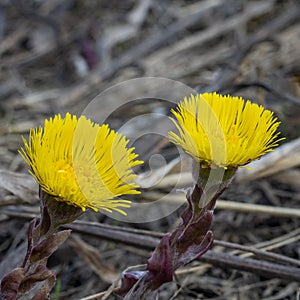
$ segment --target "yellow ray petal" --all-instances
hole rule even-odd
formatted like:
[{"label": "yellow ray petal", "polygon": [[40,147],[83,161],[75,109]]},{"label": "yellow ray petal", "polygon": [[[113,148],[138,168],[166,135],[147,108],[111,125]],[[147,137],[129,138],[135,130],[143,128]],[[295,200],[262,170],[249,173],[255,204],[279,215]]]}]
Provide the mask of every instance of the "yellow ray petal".
[{"label": "yellow ray petal", "polygon": [[24,147],[19,152],[29,167],[32,175],[46,193],[59,197],[59,200],[79,207],[84,210],[90,208],[96,211],[100,209],[108,211],[114,210],[126,214],[121,208],[130,208],[130,201],[116,198],[128,194],[139,194],[138,187],[133,181],[136,177],[132,170],[133,167],[144,162],[135,159],[139,156],[134,153],[132,148],[127,147],[128,141],[125,137],[109,128],[106,124],[100,125],[92,122],[84,116],[78,118],[68,113],[64,118],[58,115],[45,121],[43,128],[31,129],[28,141],[23,138]]},{"label": "yellow ray petal", "polygon": [[180,134],[170,132],[169,137],[172,142],[182,147],[186,153],[193,157],[195,160],[209,165],[213,164],[225,168],[230,166],[235,167],[244,165],[256,159],[269,152],[278,145],[279,140],[277,129],[280,123],[271,111],[265,109],[260,105],[246,101],[239,97],[223,96],[216,93],[207,93],[203,94],[192,95],[179,103],[177,109],[172,111],[175,118],[174,122]]}]

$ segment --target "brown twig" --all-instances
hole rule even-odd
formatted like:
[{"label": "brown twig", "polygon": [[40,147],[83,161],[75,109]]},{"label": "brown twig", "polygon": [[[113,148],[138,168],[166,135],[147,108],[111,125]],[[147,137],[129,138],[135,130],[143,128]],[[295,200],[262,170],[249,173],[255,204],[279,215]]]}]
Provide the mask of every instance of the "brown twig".
[{"label": "brown twig", "polygon": [[[209,251],[199,259],[200,261],[227,268],[256,273],[268,277],[275,277],[300,282],[300,269],[292,266],[284,266],[280,264],[247,258],[239,257],[235,255],[213,251]],[[97,223],[97,226],[88,222],[81,223],[81,221],[77,221],[67,226],[67,227],[81,234],[95,236],[99,238],[129,245],[145,249],[153,250],[156,246],[160,239],[154,236],[164,235],[162,234],[150,232],[150,235],[146,235],[146,231],[142,231],[142,235],[137,229],[132,230],[104,224]],[[283,262],[298,265],[292,258],[287,258],[281,255],[278,255],[258,250],[252,247],[236,245],[235,249],[239,249],[245,251],[250,251],[266,258],[268,255],[268,259],[277,259],[280,257]],[[28,213],[11,211],[7,209],[1,209],[0,212],[1,212],[13,217],[30,218],[36,217],[36,215]],[[236,244],[215,241],[216,245],[233,247]],[[98,230],[101,226],[102,230]]]},{"label": "brown twig", "polygon": [[[209,251],[198,260],[219,266],[256,273],[268,277],[276,277],[288,280],[291,280],[300,282],[300,269],[295,267],[285,266],[279,264],[246,258],[239,257],[229,254],[211,251]],[[73,224],[69,226],[72,230],[89,235],[98,236],[106,239],[124,243],[128,245],[133,245],[138,247],[147,248],[151,250],[156,246],[160,239],[141,235],[134,234],[132,233],[118,232],[114,230],[91,230],[90,227],[85,229],[82,225]],[[248,252],[250,247],[246,247]],[[254,249],[253,251],[262,253]],[[265,257],[268,253],[263,253]],[[270,255],[273,259],[274,256]]]}]

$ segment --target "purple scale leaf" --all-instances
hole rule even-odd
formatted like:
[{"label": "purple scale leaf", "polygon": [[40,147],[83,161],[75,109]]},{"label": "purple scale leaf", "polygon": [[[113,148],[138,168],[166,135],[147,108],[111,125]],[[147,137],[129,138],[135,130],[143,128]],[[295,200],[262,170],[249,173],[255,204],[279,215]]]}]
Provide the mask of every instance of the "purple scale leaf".
[{"label": "purple scale leaf", "polygon": [[1,282],[1,286],[0,299],[7,300],[12,300],[16,299],[19,289],[20,286],[22,282],[25,277],[25,272],[23,268],[17,268],[13,270],[10,273],[3,277],[2,281]]},{"label": "purple scale leaf", "polygon": [[172,282],[174,269],[173,268],[173,254],[172,250],[170,246],[170,240],[171,234],[167,233],[161,240],[159,244],[148,261],[147,269],[151,275],[152,273],[153,280],[153,284],[159,286],[166,282]]},{"label": "purple scale leaf", "polygon": [[41,282],[53,277],[53,275],[55,280],[55,273],[54,273],[48,269],[47,268],[46,266],[42,265],[38,265],[33,272],[25,277],[21,284],[19,288],[19,292],[21,293],[25,293],[32,289],[37,282]]},{"label": "purple scale leaf", "polygon": [[121,279],[121,283],[120,288],[115,292],[121,296],[125,296],[138,280],[143,276],[145,272],[143,271],[131,271],[133,272],[128,272],[122,273]]},{"label": "purple scale leaf", "polygon": [[71,230],[65,230],[60,232],[52,234],[49,236],[45,238],[35,246],[33,248],[31,253],[30,260],[32,263],[46,259],[68,238],[71,232]]},{"label": "purple scale leaf", "polygon": [[179,258],[177,268],[183,266],[184,266],[194,260],[206,253],[212,246],[214,238],[213,235],[214,234],[210,231],[209,230],[205,236],[200,237],[202,241],[200,244],[193,244],[189,247],[186,250]]}]

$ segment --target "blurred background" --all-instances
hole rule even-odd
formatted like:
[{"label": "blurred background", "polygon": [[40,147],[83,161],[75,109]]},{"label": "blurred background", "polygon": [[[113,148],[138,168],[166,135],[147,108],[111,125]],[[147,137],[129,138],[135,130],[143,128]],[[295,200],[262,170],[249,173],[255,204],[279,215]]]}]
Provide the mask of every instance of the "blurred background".
[{"label": "blurred background", "polygon": [[[26,166],[17,152],[22,143],[21,135],[27,136],[30,128],[42,125],[45,119],[58,113],[82,114],[96,96],[110,87],[131,79],[143,77],[164,77],[184,84],[199,92],[214,91],[242,96],[273,110],[281,122],[280,131],[286,139],[274,156],[257,162],[252,171],[243,169],[238,175],[235,183],[221,198],[233,202],[231,209],[224,203],[217,208],[213,228],[215,239],[267,250],[280,255],[273,262],[289,267],[299,267],[300,243],[299,219],[300,215],[300,55],[300,4],[298,0],[277,1],[215,0],[192,1],[188,0],[138,0],[134,1],[74,0],[2,0],[0,4],[0,240],[0,277],[18,264],[26,248],[26,232],[29,220],[39,212],[38,188],[28,174]],[[106,290],[126,267],[146,263],[152,249],[138,242],[113,240],[108,236],[98,236],[99,232],[104,235],[106,229],[93,227],[92,222],[121,226],[135,230],[153,230],[149,236],[160,236],[152,232],[167,232],[177,225],[180,209],[163,218],[160,207],[152,213],[157,215],[156,221],[143,223],[125,223],[99,213],[87,213],[81,218],[87,223],[74,229],[74,235],[50,258],[49,267],[57,272],[57,283],[50,299],[102,299],[92,295]],[[117,90],[111,100],[117,109],[112,111],[106,106],[101,107],[111,127],[118,130],[123,123],[137,116],[148,114],[151,120],[142,119],[133,126],[127,126],[125,132],[128,137],[134,137],[134,145],[145,163],[144,168],[139,170],[143,194],[133,201],[154,201],[168,194],[167,206],[179,206],[185,199],[172,188],[178,183],[179,172],[186,171],[180,182],[180,188],[187,188],[191,182],[189,175],[189,157],[179,161],[177,148],[169,144],[166,136],[155,134],[143,135],[144,129],[154,125],[163,133],[173,128],[166,121],[170,109],[183,98],[174,96],[173,102],[149,97],[128,103]],[[174,283],[165,286],[160,293],[160,299],[295,299],[300,292],[298,280],[250,269],[241,262],[240,268],[211,261],[204,263],[198,262],[179,272]],[[249,256],[263,262],[270,259],[216,243],[213,250],[242,257]],[[127,89],[125,98],[135,100],[136,90]],[[173,87],[169,85],[170,94],[163,97],[171,98]],[[107,295],[107,299],[119,299],[114,295]],[[137,231],[140,236],[148,234]]]}]

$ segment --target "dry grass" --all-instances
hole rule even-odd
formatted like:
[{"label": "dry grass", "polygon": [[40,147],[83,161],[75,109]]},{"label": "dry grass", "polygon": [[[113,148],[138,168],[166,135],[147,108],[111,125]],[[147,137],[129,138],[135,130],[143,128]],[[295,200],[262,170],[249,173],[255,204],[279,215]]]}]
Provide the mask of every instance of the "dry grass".
[{"label": "dry grass", "polygon": [[[299,296],[299,280],[289,276],[288,269],[299,271],[300,239],[299,225],[300,195],[299,143],[300,117],[300,9],[297,1],[227,1],[223,0],[201,1],[166,1],[150,0],[128,1],[86,1],[78,0],[26,1],[15,0],[0,5],[0,98],[0,169],[0,277],[20,262],[26,246],[26,231],[29,221],[39,210],[37,186],[27,174],[25,166],[17,152],[21,144],[21,135],[27,135],[30,128],[42,124],[44,119],[57,113],[71,112],[79,115],[87,107],[94,96],[117,83],[139,77],[166,77],[183,83],[200,91],[212,90],[240,95],[262,104],[276,113],[282,122],[280,130],[287,139],[274,155],[255,162],[252,171],[241,170],[236,181],[221,199],[232,202],[221,202],[216,211],[213,228],[217,242],[212,251],[246,260],[219,262],[215,260],[197,262],[178,272],[174,283],[165,285],[160,294],[160,299],[262,299],[266,300],[295,299]],[[107,290],[123,270],[130,266],[146,263],[158,234],[152,232],[167,232],[178,223],[178,210],[162,219],[160,207],[152,212],[158,221],[135,224],[118,221],[105,215],[87,212],[81,220],[89,223],[77,224],[72,237],[50,258],[49,267],[57,272],[58,281],[51,299],[118,299],[112,294],[90,296]],[[166,117],[155,117],[152,113],[167,114],[172,103],[156,100],[154,90],[150,92],[151,99],[143,99],[124,105],[124,93],[131,100],[146,87],[136,87],[142,90],[129,88],[115,92],[110,100],[115,107],[108,120],[112,127],[118,129],[133,117],[148,114],[149,118],[126,127],[126,134],[132,138],[139,138],[135,142],[136,150],[147,163],[141,173],[153,168],[151,177],[139,179],[145,184],[152,182],[151,188],[143,187],[143,198],[135,201],[154,201],[167,194],[165,205],[171,207],[183,201],[182,194],[174,193],[173,186],[178,183],[178,176],[182,173],[181,184],[183,188],[189,185],[189,160],[179,161],[177,149],[169,145],[166,139],[154,134],[145,135],[145,129],[153,126],[153,132],[168,132]],[[92,223],[121,226],[121,230],[131,230],[132,240],[122,239],[122,234],[113,239],[108,227],[98,228]],[[262,271],[259,266],[268,261],[286,267],[287,273],[279,275]],[[112,109],[108,104],[101,107],[101,114],[109,113]],[[149,237],[149,244],[138,242],[141,236]],[[252,266],[246,263],[250,256],[257,264]],[[158,156],[149,163],[149,157],[160,153],[164,158]],[[158,168],[165,162],[163,170]]]}]

